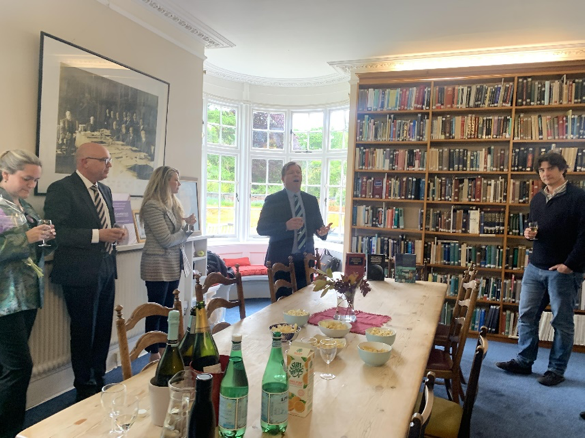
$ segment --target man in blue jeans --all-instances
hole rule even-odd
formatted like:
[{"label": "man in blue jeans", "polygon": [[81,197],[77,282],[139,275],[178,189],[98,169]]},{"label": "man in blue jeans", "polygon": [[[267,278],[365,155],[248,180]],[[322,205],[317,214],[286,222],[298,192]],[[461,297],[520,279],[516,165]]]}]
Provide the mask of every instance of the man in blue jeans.
[{"label": "man in blue jeans", "polygon": [[548,370],[536,380],[540,383],[549,387],[564,382],[564,375],[573,346],[574,336],[574,324],[573,313],[578,292],[581,286],[585,269],[585,191],[568,183],[565,178],[568,167],[564,158],[558,153],[550,152],[540,156],[537,161],[537,172],[545,186],[539,193],[534,196],[530,204],[530,221],[538,224],[536,231],[529,228],[524,231],[525,238],[533,241],[533,254],[523,276],[519,308],[518,341],[519,352],[516,358],[506,362],[497,362],[496,366],[511,373],[528,375],[532,373],[532,365],[537,358],[539,337],[539,322],[543,311],[549,303],[553,316],[551,323],[554,329],[554,337],[549,359]]}]

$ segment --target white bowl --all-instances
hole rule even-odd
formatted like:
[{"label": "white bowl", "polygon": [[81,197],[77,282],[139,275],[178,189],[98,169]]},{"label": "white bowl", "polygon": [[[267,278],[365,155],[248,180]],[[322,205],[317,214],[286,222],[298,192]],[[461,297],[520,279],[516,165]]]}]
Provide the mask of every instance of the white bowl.
[{"label": "white bowl", "polygon": [[396,338],[396,331],[392,328],[386,327],[382,327],[382,329],[391,330],[393,334],[387,335],[378,335],[371,333],[372,330],[377,328],[372,327],[365,330],[366,338],[367,340],[373,342],[382,342],[392,346]]},{"label": "white bowl", "polygon": [[[290,341],[295,340],[302,327],[298,326],[297,325],[296,331],[292,332],[285,333],[281,332],[281,339],[284,341]],[[292,324],[282,323],[278,323],[276,324],[272,324],[269,328],[272,332],[279,331],[275,329],[278,326],[292,326]]]},{"label": "white bowl", "polygon": [[[347,322],[343,322],[331,319],[328,319],[320,321],[318,324],[320,329],[326,336],[334,338],[339,338],[343,337],[348,334],[351,329],[351,324]],[[346,328],[338,329],[333,329],[325,327],[324,328],[324,324],[330,323],[332,322],[338,324],[343,324]]]},{"label": "white bowl", "polygon": [[[380,342],[363,342],[358,345],[358,352],[361,359],[368,365],[376,367],[384,365],[389,359],[391,355],[392,347],[384,343]],[[379,350],[384,350],[381,352],[373,352],[364,350],[363,347],[368,347],[373,348]]]},{"label": "white bowl", "polygon": [[309,319],[310,315],[311,314],[307,311],[303,310],[307,314],[305,315],[291,315],[286,312],[287,311],[283,312],[284,321],[290,324],[296,324],[300,327],[306,325]]}]

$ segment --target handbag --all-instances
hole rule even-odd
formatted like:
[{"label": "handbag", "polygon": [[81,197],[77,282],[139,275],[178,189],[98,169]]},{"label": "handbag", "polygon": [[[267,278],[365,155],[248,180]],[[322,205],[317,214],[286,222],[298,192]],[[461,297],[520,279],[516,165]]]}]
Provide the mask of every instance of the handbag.
[{"label": "handbag", "polygon": [[328,249],[324,249],[321,258],[321,269],[326,272],[329,268],[334,272],[339,271],[341,267],[341,261],[330,253]]}]

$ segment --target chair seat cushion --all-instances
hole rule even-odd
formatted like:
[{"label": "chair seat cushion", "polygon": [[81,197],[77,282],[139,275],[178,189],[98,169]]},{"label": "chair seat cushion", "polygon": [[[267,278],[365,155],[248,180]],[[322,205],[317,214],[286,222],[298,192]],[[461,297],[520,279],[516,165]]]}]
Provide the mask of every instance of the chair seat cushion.
[{"label": "chair seat cushion", "polygon": [[267,275],[267,267],[262,265],[252,265],[248,266],[240,266],[239,270],[243,278],[245,276],[262,275]]},{"label": "chair seat cushion", "polygon": [[250,257],[242,257],[238,258],[224,258],[223,260],[227,267],[235,267],[236,263],[240,265],[240,272],[242,267],[251,265],[249,258]]},{"label": "chair seat cushion", "polygon": [[452,369],[453,363],[451,357],[449,353],[441,349],[433,348],[430,353],[426,368],[428,370],[444,370],[446,371]]},{"label": "chair seat cushion", "polygon": [[463,413],[462,407],[458,404],[435,396],[431,416],[425,431],[425,437],[448,438],[457,438]]}]

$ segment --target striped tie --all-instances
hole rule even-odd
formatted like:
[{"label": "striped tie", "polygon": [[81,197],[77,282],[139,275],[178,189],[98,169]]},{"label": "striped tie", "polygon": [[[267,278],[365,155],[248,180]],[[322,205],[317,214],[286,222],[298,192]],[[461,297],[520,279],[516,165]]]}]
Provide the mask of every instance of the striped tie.
[{"label": "striped tie", "polygon": [[[99,218],[100,219],[101,229],[109,228],[106,216],[108,209],[106,203],[100,195],[98,188],[95,184],[90,187],[93,192],[94,198],[94,203],[96,207]],[[112,251],[112,244],[109,242],[105,242],[105,248],[109,255]]]},{"label": "striped tie", "polygon": [[[297,251],[302,253],[305,248],[306,240],[306,228],[304,224],[301,228],[297,230]],[[294,194],[294,203],[295,217],[303,218],[302,209],[300,201],[300,197],[299,194]]]}]

